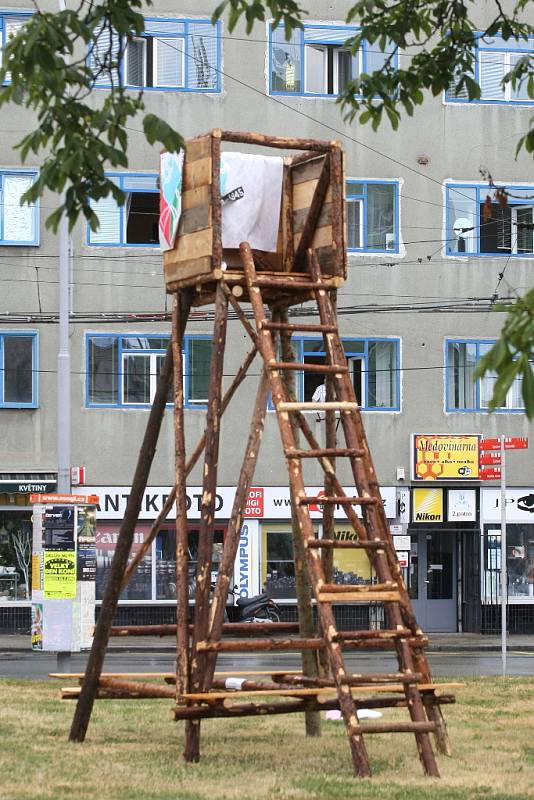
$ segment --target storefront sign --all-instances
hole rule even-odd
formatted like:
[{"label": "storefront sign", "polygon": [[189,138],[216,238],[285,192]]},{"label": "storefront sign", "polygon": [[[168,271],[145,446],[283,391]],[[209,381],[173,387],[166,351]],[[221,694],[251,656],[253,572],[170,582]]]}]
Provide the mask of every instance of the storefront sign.
[{"label": "storefront sign", "polygon": [[447,520],[450,522],[463,522],[476,521],[477,516],[476,511],[476,492],[473,488],[468,490],[462,489],[449,489],[447,493]]},{"label": "storefront sign", "polygon": [[244,598],[251,597],[259,593],[259,584],[257,570],[255,566],[257,559],[259,540],[259,523],[255,520],[249,520],[242,525],[240,536],[238,552],[236,558],[234,572],[234,582],[237,587],[236,594],[240,597]]},{"label": "storefront sign", "polygon": [[480,455],[479,462],[480,466],[501,466],[501,452],[488,451]]},{"label": "storefront sign", "polygon": [[[506,518],[508,523],[527,523],[534,524],[534,488],[512,489],[506,488]],[[501,493],[500,489],[481,489],[482,503],[482,517],[484,522],[501,522]]]},{"label": "storefront sign", "polygon": [[401,551],[397,552],[397,557],[399,564],[400,568],[407,568],[409,564],[409,551]]},{"label": "storefront sign", "polygon": [[412,446],[412,476],[414,481],[429,481],[438,480],[442,481],[459,480],[466,481],[479,480],[479,435],[430,435],[414,434]]},{"label": "storefront sign", "polygon": [[53,551],[49,552],[45,551],[44,556],[44,595],[45,599],[74,599],[76,596],[76,554],[72,551]]},{"label": "storefront sign", "polygon": [[21,493],[23,494],[40,492],[41,493],[53,491],[56,487],[56,481],[0,481],[0,493]]},{"label": "storefront sign", "polygon": [[489,467],[485,468],[480,468],[480,479],[484,481],[491,480],[501,480],[502,475],[500,467]]},{"label": "storefront sign", "polygon": [[[528,449],[528,437],[505,437],[504,442],[504,450]],[[499,450],[501,449],[501,438],[487,438],[480,441],[480,449],[484,451]]]},{"label": "storefront sign", "polygon": [[410,550],[411,544],[411,535],[393,535],[393,541],[395,550],[398,551]]},{"label": "storefront sign", "polygon": [[[263,487],[250,489],[245,517],[272,520],[288,520],[291,515],[291,507],[289,487]],[[99,496],[98,519],[115,520],[123,520],[130,489],[128,487],[100,486],[88,488],[93,493]],[[152,520],[156,518],[170,494],[170,487],[148,487],[145,493],[141,507],[139,520]],[[215,507],[216,518],[222,520],[230,518],[235,494],[235,487],[218,487],[216,494]],[[189,520],[200,520],[202,487],[187,487],[187,515]],[[392,519],[397,516],[395,487],[382,487],[381,493],[387,518]],[[323,491],[323,487],[307,487],[307,494],[314,496],[318,495]],[[319,506],[310,512],[313,519],[321,520],[322,508]],[[335,518],[346,519],[344,509],[340,506],[334,509]],[[354,487],[344,487],[345,492],[351,496],[355,494]],[[175,517],[175,507],[169,515],[170,520]],[[356,507],[356,512],[360,514],[360,508]]]},{"label": "storefront sign", "polygon": [[417,488],[413,490],[413,516],[412,521],[418,523],[442,523],[444,518],[443,511],[443,489],[438,488],[428,489]]}]

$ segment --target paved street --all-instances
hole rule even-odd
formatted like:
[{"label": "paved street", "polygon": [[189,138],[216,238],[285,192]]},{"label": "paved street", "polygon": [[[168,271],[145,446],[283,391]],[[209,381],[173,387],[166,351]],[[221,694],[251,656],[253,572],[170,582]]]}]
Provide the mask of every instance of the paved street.
[{"label": "paved street", "polygon": [[[458,651],[454,652],[434,652],[429,654],[430,663],[436,677],[488,676],[501,674],[501,657],[500,652]],[[112,672],[149,672],[172,671],[174,662],[172,651],[129,652],[123,649],[110,651],[106,657],[105,670]],[[29,652],[2,651],[0,655],[0,677],[43,679],[51,672],[56,671],[56,656],[52,654],[36,654]],[[299,669],[299,658],[297,653],[258,655],[220,655],[217,668],[224,671]],[[347,663],[353,672],[387,671],[396,669],[396,662],[390,654],[381,656],[348,654]],[[534,675],[534,653],[518,650],[508,653],[508,671],[510,675]],[[72,656],[71,671],[83,671],[86,659],[85,655]]]}]

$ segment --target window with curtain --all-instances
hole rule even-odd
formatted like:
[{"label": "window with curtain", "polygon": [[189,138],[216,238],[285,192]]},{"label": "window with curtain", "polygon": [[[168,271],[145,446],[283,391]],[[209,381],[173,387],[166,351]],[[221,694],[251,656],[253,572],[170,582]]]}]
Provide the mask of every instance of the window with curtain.
[{"label": "window with curtain", "polygon": [[[86,342],[87,362],[87,405],[91,407],[142,407],[150,405],[153,400],[169,339],[168,334],[88,334]],[[209,368],[211,353],[211,338],[204,336],[186,336],[184,342],[184,380],[185,402],[188,407],[205,407],[207,400],[207,389],[209,381]],[[169,388],[168,402],[173,403],[172,387]]]},{"label": "window with curtain", "polygon": [[[492,373],[487,374],[482,378],[474,379],[474,371],[478,362],[488,351],[493,345],[495,341],[463,340],[447,340],[446,345],[445,369],[446,405],[446,411],[487,411],[497,376]],[[521,393],[521,383],[518,377],[513,383],[508,393],[504,405],[496,412],[519,411],[523,412],[524,406]]]},{"label": "window with curtain", "polygon": [[532,57],[534,53],[534,38],[520,40],[516,39],[505,40],[499,36],[491,37],[483,37],[480,33],[477,38],[473,60],[473,68],[470,76],[480,85],[481,95],[477,100],[469,101],[467,90],[463,86],[461,90],[456,89],[460,74],[455,79],[446,94],[447,101],[458,102],[489,103],[505,103],[530,104],[534,103],[534,99],[528,96],[528,78],[514,88],[510,82],[503,84],[503,79],[517,64],[520,59]]},{"label": "window with curtain", "polygon": [[221,88],[220,73],[221,45],[220,22],[213,25],[207,20],[146,17],[144,34],[126,42],[115,32],[104,26],[89,54],[89,63],[95,74],[97,86],[108,87],[119,82],[127,86],[149,89],[208,92],[219,92]]},{"label": "window with curtain", "polygon": [[371,45],[365,42],[360,50],[355,55],[345,43],[358,32],[358,27],[341,25],[319,25],[305,24],[303,29],[293,31],[288,42],[285,37],[285,30],[282,25],[275,28],[269,28],[270,94],[280,93],[313,96],[336,96],[343,92],[349,82],[357,78],[364,72],[370,73],[383,68],[386,61],[393,56],[393,63],[397,65],[397,56],[392,43],[388,42],[383,51],[377,42]]},{"label": "window with curtain", "polygon": [[[534,255],[534,187],[516,186],[509,184],[503,185],[507,192],[507,204],[503,206],[494,195],[494,189],[485,184],[480,185],[466,184],[447,184],[446,189],[446,253],[453,255],[468,255],[472,254],[487,255],[528,257]],[[489,194],[491,203],[486,204],[486,199]]]},{"label": "window with curtain", "polygon": [[37,176],[37,171],[0,171],[0,245],[20,246],[25,245],[39,245],[39,208],[38,203],[21,205],[22,196],[31,187]]},{"label": "window with curtain", "polygon": [[351,252],[400,252],[399,211],[399,181],[361,181],[351,178],[346,184],[347,249]]}]

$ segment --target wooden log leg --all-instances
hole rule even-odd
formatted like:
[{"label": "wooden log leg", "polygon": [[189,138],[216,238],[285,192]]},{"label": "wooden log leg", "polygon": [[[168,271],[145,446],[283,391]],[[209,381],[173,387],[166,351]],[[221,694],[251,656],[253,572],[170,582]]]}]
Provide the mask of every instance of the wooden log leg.
[{"label": "wooden log leg", "polygon": [[[239,478],[230,519],[225,538],[222,556],[219,566],[217,581],[210,610],[209,633],[209,640],[220,640],[223,628],[225,607],[237,553],[243,519],[243,513],[258,457],[263,433],[269,390],[268,374],[264,368],[259,384],[250,427],[249,437]],[[211,685],[216,665],[217,652],[208,653],[203,686],[203,691],[208,691]]]},{"label": "wooden log leg", "polygon": [[[431,777],[439,777],[439,771],[432,747],[429,733],[415,733],[416,742],[419,755],[425,774]],[[423,722],[427,720],[425,708],[421,695],[416,685],[405,684],[404,690],[411,719],[415,722]],[[398,662],[405,672],[409,670],[415,672],[412,655],[410,648],[405,640],[400,640],[397,644]],[[393,607],[389,613],[394,622],[396,615],[400,618],[400,614],[393,604],[387,604]]]},{"label": "wooden log leg", "polygon": [[[206,422],[206,439],[204,465],[196,581],[193,640],[191,648],[191,688],[194,693],[201,690],[205,665],[205,655],[197,650],[198,643],[206,640],[208,633],[212,555],[213,551],[213,530],[217,481],[223,367],[226,336],[228,300],[221,285],[217,284],[214,327],[208,396],[208,408]],[[194,719],[186,725],[184,757],[186,761],[197,762],[200,757],[200,721]]]},{"label": "wooden log leg", "polygon": [[[311,601],[312,591],[307,568],[305,547],[299,524],[293,494],[291,500],[292,532],[292,541],[294,558],[298,615],[300,635],[305,638],[314,636],[315,631]],[[301,658],[303,674],[310,677],[317,677],[319,673],[318,655],[316,651],[302,651]],[[317,737],[321,735],[321,724],[320,715],[315,711],[307,708],[305,712],[305,728],[307,736]],[[286,331],[281,332],[281,355],[284,362],[295,362],[296,358],[291,341],[291,334]],[[295,372],[287,371],[283,373],[282,379],[285,385],[288,398],[292,400],[296,400],[296,389]],[[286,324],[289,322],[287,311],[277,312],[274,321]],[[298,448],[299,430],[293,418],[291,419],[295,444]]]},{"label": "wooden log leg", "polygon": [[189,690],[189,628],[188,623],[189,608],[188,561],[187,499],[186,488],[187,473],[185,459],[184,397],[183,378],[183,341],[179,297],[177,293],[173,300],[172,331],[172,347],[174,371],[174,420],[175,442],[175,481],[176,505],[176,650],[176,700]]},{"label": "wooden log leg", "polygon": [[[169,343],[159,378],[145,433],[139,454],[132,485],[118,539],[86,668],[85,675],[70,731],[69,741],[83,741],[87,731],[102,669],[109,637],[109,633],[120,594],[124,575],[143,498],[155,452],[167,400],[172,371],[172,351]],[[182,311],[181,317],[184,328],[188,317],[191,301],[191,291],[186,291],[181,296]]]},{"label": "wooden log leg", "polygon": [[437,698],[433,695],[423,694],[423,700],[427,715],[429,721],[435,723],[436,727],[434,735],[436,746],[439,753],[449,757],[453,755],[446,723],[439,702],[435,702]]}]

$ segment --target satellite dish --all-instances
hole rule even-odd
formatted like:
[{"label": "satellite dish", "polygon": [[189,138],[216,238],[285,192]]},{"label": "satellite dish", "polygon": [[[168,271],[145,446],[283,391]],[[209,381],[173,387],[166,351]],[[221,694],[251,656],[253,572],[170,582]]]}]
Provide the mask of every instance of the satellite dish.
[{"label": "satellite dish", "polygon": [[472,221],[470,219],[461,217],[456,219],[453,225],[453,230],[454,234],[460,238],[464,238],[468,236],[472,231],[474,226]]}]

